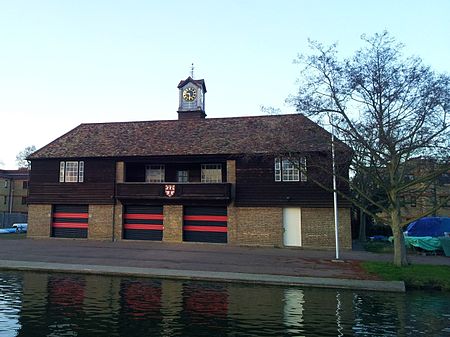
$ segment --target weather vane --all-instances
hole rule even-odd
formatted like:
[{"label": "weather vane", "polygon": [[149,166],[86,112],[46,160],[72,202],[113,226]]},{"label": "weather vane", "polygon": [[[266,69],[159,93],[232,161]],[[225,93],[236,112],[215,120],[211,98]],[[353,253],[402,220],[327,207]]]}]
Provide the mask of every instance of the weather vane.
[{"label": "weather vane", "polygon": [[191,66],[191,78],[194,78],[194,63],[192,63]]}]

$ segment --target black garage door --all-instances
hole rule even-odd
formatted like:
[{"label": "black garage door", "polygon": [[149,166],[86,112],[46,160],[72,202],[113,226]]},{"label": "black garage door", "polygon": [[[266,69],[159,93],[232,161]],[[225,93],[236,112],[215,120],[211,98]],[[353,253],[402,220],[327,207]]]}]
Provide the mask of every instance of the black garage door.
[{"label": "black garage door", "polygon": [[163,234],[163,206],[131,205],[127,205],[125,209],[123,229],[123,239],[142,240],[146,240],[161,241]]},{"label": "black garage door", "polygon": [[191,207],[187,206],[184,208],[183,227],[183,240],[189,242],[202,242],[223,243],[227,243],[227,207]]},{"label": "black garage door", "polygon": [[53,205],[52,230],[52,237],[69,238],[87,238],[88,234],[88,205]]}]

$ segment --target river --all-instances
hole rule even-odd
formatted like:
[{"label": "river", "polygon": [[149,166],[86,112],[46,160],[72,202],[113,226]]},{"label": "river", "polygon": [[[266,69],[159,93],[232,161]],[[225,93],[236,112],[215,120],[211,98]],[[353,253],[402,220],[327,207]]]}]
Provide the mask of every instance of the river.
[{"label": "river", "polygon": [[326,289],[183,281],[68,274],[0,271],[0,337],[33,336],[110,336],[187,336],[351,336],[450,336],[450,293],[417,291],[404,294]]}]

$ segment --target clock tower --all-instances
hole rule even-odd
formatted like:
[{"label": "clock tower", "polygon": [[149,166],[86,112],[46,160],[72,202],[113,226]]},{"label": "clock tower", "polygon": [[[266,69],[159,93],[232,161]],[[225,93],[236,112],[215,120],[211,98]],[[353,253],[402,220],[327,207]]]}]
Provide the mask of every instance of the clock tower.
[{"label": "clock tower", "polygon": [[206,88],[204,79],[196,80],[189,76],[186,80],[182,80],[178,85],[179,93],[179,99],[178,118],[179,120],[183,119],[204,118],[206,117],[205,108],[205,98]]}]

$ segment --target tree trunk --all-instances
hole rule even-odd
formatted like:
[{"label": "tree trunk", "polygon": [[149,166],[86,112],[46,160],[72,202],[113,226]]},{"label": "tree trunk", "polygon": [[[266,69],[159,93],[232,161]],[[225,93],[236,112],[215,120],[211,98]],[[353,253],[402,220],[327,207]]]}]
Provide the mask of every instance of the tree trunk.
[{"label": "tree trunk", "polygon": [[407,256],[406,248],[402,228],[400,228],[400,214],[398,210],[393,210],[391,213],[391,227],[393,232],[394,242],[394,265],[399,267],[403,266],[407,266],[409,263]]},{"label": "tree trunk", "polygon": [[359,241],[362,242],[366,242],[366,223],[367,217],[365,212],[361,209],[359,210],[360,214],[360,219],[359,224],[360,222],[359,231]]}]

